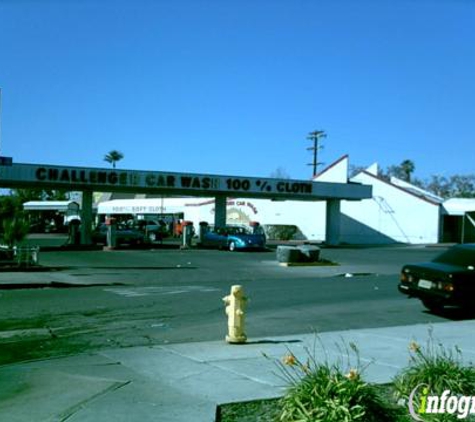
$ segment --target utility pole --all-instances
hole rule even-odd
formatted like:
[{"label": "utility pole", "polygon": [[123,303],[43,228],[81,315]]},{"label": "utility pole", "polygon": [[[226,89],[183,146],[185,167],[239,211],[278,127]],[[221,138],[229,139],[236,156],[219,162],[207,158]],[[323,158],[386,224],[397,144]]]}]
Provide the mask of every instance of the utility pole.
[{"label": "utility pole", "polygon": [[326,133],[322,130],[316,130],[314,131],[309,133],[307,137],[307,139],[313,141],[313,145],[312,147],[308,147],[307,150],[309,150],[313,151],[313,163],[307,164],[313,167],[313,176],[314,178],[317,174],[317,169],[319,164],[322,164],[317,161],[318,154],[318,150],[322,148],[322,147],[323,146],[319,145],[320,139],[326,137]]},{"label": "utility pole", "polygon": [[2,138],[1,140],[2,130],[2,88],[0,88],[0,154],[1,156]]}]

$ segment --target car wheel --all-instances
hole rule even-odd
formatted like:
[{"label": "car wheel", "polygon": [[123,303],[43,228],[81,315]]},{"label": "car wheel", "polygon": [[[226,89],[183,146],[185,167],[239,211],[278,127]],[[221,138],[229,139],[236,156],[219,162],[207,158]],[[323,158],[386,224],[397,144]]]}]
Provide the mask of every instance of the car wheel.
[{"label": "car wheel", "polygon": [[229,251],[231,251],[232,252],[236,250],[236,245],[234,241],[231,241],[228,246]]},{"label": "car wheel", "polygon": [[443,309],[443,304],[441,301],[433,299],[424,299],[426,300],[422,300],[423,305],[429,310],[432,312],[437,313],[442,311]]},{"label": "car wheel", "polygon": [[142,240],[139,238],[135,238],[137,239],[133,239],[130,241],[130,245],[134,247],[137,247],[141,245],[142,244]]},{"label": "car wheel", "polygon": [[154,232],[150,232],[148,236],[150,241],[153,242],[157,240],[157,234]]}]

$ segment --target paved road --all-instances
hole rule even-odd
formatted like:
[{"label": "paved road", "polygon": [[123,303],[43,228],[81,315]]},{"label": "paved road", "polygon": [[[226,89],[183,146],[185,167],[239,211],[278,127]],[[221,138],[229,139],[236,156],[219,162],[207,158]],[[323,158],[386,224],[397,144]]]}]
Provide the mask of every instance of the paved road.
[{"label": "paved road", "polygon": [[424,261],[439,253],[440,249],[413,247],[359,249],[327,249],[323,251],[324,258],[337,262],[340,266],[324,267],[286,268],[277,265],[273,253],[233,253],[210,250],[162,250],[97,252],[48,252],[41,255],[41,264],[55,266],[56,271],[44,273],[0,273],[0,283],[43,283],[58,282],[91,287],[0,290],[0,327],[0,363],[104,348],[214,340],[224,338],[226,325],[221,298],[228,293],[231,284],[243,284],[250,299],[248,317],[248,337],[259,337],[362,328],[383,327],[467,318],[454,311],[443,317],[425,312],[418,301],[405,299],[396,289],[399,269],[404,262]]}]

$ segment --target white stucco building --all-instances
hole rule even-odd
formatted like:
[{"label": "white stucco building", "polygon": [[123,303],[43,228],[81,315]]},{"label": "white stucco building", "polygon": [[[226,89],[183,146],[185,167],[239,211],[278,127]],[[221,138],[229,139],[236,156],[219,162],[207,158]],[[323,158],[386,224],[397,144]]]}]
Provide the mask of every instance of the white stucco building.
[{"label": "white stucco building", "polygon": [[[475,241],[475,199],[453,199],[444,202],[442,198],[395,177],[388,181],[378,176],[378,165],[374,164],[349,179],[349,156],[343,156],[324,170],[313,179],[317,182],[340,183],[357,183],[372,186],[373,197],[360,201],[341,201],[340,244],[387,244],[396,243],[419,244],[431,244],[443,241],[452,242]],[[275,201],[264,199],[253,199],[227,198],[227,224],[247,224],[252,221],[257,221],[266,226],[292,225],[298,228],[296,238],[323,242],[326,238],[326,224],[327,206],[325,201],[314,202],[292,201]],[[198,225],[200,221],[212,222],[214,218],[215,204],[213,198],[146,198],[130,200],[113,200],[99,204],[99,213],[133,213],[131,206],[145,214],[174,213]]]},{"label": "white stucco building", "polygon": [[[357,204],[351,201],[343,201],[341,207],[342,215],[340,239],[342,243],[359,244],[383,244],[397,242],[415,244],[438,243],[440,233],[440,206],[443,200],[423,190],[398,179],[392,178],[390,182],[378,177],[378,167],[376,163],[352,177],[349,181],[371,185],[373,189],[373,197]],[[348,173],[348,157],[344,156],[315,178],[319,181],[326,180],[330,181],[342,180]]]}]

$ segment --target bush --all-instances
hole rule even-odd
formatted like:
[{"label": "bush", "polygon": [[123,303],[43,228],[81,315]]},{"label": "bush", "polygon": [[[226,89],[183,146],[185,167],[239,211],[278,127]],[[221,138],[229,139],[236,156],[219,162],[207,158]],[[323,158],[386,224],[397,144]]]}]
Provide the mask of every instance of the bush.
[{"label": "bush", "polygon": [[360,364],[358,350],[354,344],[350,344],[351,349],[357,357],[356,365],[352,368],[350,364],[350,356],[347,352],[348,360],[346,367],[341,363],[331,364],[327,362],[318,363],[314,355],[307,352],[308,356],[307,362],[304,363],[295,357],[292,353],[288,353],[279,364],[279,368],[290,385],[286,395],[281,400],[282,409],[279,420],[283,422],[349,422],[356,421],[367,422],[396,421],[400,412],[388,401],[381,394],[381,387],[366,383],[362,377],[363,369]]},{"label": "bush", "polygon": [[263,228],[268,239],[273,240],[289,241],[290,240],[305,240],[306,238],[297,226],[293,225],[264,225]]},{"label": "bush", "polygon": [[[395,393],[401,404],[408,408],[411,393],[420,386],[426,386],[429,393],[435,395],[440,395],[446,390],[450,390],[452,395],[475,396],[475,368],[468,366],[463,363],[461,351],[458,347],[448,348],[440,343],[435,343],[431,332],[424,348],[415,342],[410,343],[410,364],[397,375],[393,382]],[[456,415],[444,414],[424,414],[423,421],[436,421],[441,422],[459,420]],[[421,403],[421,393],[413,396],[414,406],[417,410]],[[475,421],[473,417],[463,418],[468,421]]]},{"label": "bush", "polygon": [[[475,368],[463,363],[460,348],[448,348],[434,342],[431,331],[425,348],[414,342],[410,343],[411,363],[395,377],[392,384],[384,386],[365,383],[362,375],[365,368],[361,367],[358,350],[352,343],[343,350],[339,347],[339,355],[348,357],[347,361],[330,364],[326,358],[320,364],[315,357],[315,346],[312,354],[305,348],[308,357],[305,363],[289,351],[278,366],[289,386],[286,394],[279,402],[280,412],[278,420],[282,422],[381,422],[409,422],[414,420],[429,422],[444,422],[461,420],[474,421]],[[441,396],[445,391],[447,407],[443,408]],[[356,363],[352,364],[350,350],[356,355]],[[452,400],[452,409],[448,410],[450,400]]]},{"label": "bush", "polygon": [[22,218],[18,218],[14,217],[14,218],[3,220],[3,239],[4,243],[10,247],[14,246],[25,238],[28,233],[29,227],[28,223]]}]

